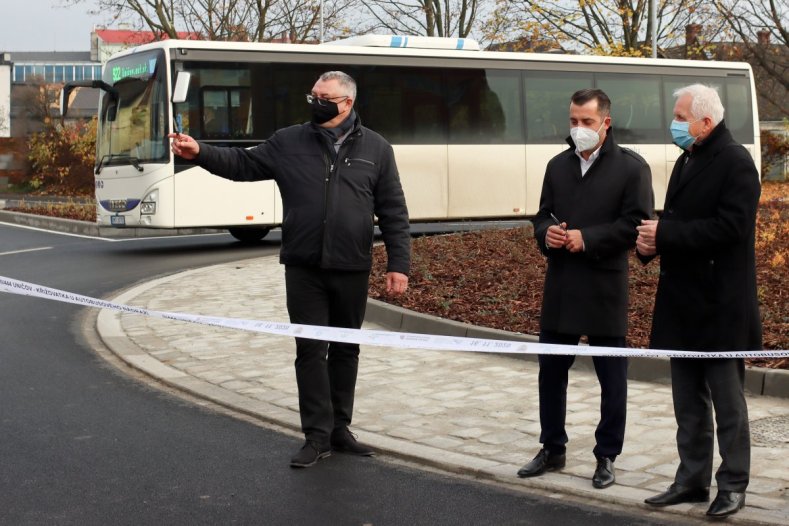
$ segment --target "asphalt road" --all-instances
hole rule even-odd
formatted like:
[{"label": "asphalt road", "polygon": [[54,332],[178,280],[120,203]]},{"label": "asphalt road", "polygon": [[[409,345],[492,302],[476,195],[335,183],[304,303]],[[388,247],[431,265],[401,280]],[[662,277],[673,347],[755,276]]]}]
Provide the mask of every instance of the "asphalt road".
[{"label": "asphalt road", "polygon": [[[438,524],[630,525],[667,524],[666,520],[613,508],[606,510],[416,468],[389,458],[360,459],[337,454],[307,470],[290,470],[287,459],[301,446],[301,439],[167,393],[131,377],[103,359],[85,338],[80,327],[86,311],[74,306],[51,301],[0,293],[0,503],[0,525],[69,524],[290,524],[385,525]],[[270,254],[279,248],[275,241],[247,248],[225,235],[111,241],[70,236],[0,224],[0,275],[106,299],[121,289],[152,278],[190,268]]]}]

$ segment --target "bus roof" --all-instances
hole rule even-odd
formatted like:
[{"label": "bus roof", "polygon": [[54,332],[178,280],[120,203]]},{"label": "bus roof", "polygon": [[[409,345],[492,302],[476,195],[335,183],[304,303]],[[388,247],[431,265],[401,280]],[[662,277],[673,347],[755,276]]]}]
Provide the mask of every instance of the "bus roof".
[{"label": "bus roof", "polygon": [[325,43],[325,45],[333,45],[375,47],[406,48],[429,49],[463,50],[480,51],[479,43],[475,40],[464,38],[429,37],[419,36],[374,35],[362,35]]},{"label": "bus roof", "polygon": [[[448,49],[445,44],[435,43],[433,47],[427,47],[427,40],[438,37],[407,37],[407,39],[418,38],[423,47],[408,46],[404,47],[378,46],[374,44],[357,45],[366,40],[355,40],[363,37],[355,37],[339,41],[320,44],[303,44],[181,40],[169,39],[133,47],[113,55],[110,60],[138,52],[157,49],[170,50],[174,49],[221,50],[240,52],[305,53],[309,54],[440,58],[451,58],[475,60],[490,60],[524,62],[546,62],[575,64],[642,65],[651,65],[659,67],[687,67],[717,69],[735,69],[751,71],[751,66],[747,62],[704,61],[654,58],[615,57],[592,55],[564,54],[473,50],[453,48]],[[391,42],[392,36],[369,35],[365,37],[383,37],[366,39],[371,42],[383,42],[386,38]],[[459,39],[446,39],[454,41]]]}]

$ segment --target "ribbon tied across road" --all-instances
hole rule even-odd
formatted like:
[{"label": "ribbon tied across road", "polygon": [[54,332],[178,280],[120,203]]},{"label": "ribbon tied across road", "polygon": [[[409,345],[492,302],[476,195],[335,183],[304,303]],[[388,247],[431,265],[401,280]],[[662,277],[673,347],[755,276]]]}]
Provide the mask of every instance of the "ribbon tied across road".
[{"label": "ribbon tied across road", "polygon": [[437,351],[453,351],[522,354],[550,354],[623,357],[718,358],[789,358],[789,350],[718,352],[698,352],[670,350],[639,349],[566,345],[423,334],[375,330],[351,329],[199,315],[152,310],[116,303],[0,276],[0,291],[8,293],[34,297],[95,308],[116,310],[122,312],[212,326],[277,335],[346,343],[402,348],[413,348]]}]

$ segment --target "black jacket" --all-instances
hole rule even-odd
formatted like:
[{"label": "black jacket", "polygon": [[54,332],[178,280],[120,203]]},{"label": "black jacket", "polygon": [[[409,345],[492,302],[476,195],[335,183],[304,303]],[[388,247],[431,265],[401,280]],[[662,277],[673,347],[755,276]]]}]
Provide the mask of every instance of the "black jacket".
[{"label": "black jacket", "polygon": [[[547,257],[548,266],[545,280],[540,329],[569,334],[620,337],[625,337],[627,330],[628,287],[628,253],[635,245],[638,224],[652,215],[654,202],[649,165],[639,155],[614,143],[613,128],[609,129],[598,158],[583,177],[574,144],[568,139],[571,147],[550,160],[544,178],[539,210],[533,221],[535,237],[540,249]],[[550,213],[567,223],[567,229],[581,229],[586,251],[573,254],[565,249],[548,249],[545,243],[547,229],[553,222]]]},{"label": "black jacket", "polygon": [[669,181],[664,212],[657,228],[656,246],[660,261],[660,275],[655,304],[650,346],[657,349],[713,351],[757,350],[762,348],[761,325],[758,307],[755,264],[755,223],[760,190],[759,176],[751,156],[744,147],[735,142],[722,121],[702,145],[694,146],[692,153],[684,152],[677,161]]},{"label": "black jacket", "polygon": [[199,155],[195,162],[212,173],[236,181],[275,180],[281,193],[283,205],[282,246],[279,260],[284,264],[338,270],[367,270],[371,269],[374,219],[376,215],[388,254],[388,270],[408,274],[410,263],[410,239],[408,214],[392,148],[380,135],[362,126],[357,116],[352,129],[336,154],[330,140],[315,125],[308,123],[279,129],[265,142],[251,149],[214,147],[201,142]]}]

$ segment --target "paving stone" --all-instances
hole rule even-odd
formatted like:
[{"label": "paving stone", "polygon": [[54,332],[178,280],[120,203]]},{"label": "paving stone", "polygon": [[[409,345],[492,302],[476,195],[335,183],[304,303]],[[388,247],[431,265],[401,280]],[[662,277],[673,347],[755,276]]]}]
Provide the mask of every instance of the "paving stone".
[{"label": "paving stone", "polygon": [[495,444],[493,445],[507,444],[524,440],[528,437],[522,433],[514,431],[509,432],[491,433],[483,435],[477,438],[479,441],[486,444]]},{"label": "paving stone", "polygon": [[[538,364],[507,356],[362,346],[358,381],[354,427],[383,444],[402,449],[402,453],[435,456],[438,450],[467,469],[472,458],[481,472],[511,484],[538,487],[560,498],[568,492],[597,500],[634,504],[643,510],[643,498],[665,490],[673,480],[678,462],[675,440],[676,429],[670,385],[629,380],[628,417],[624,450],[616,462],[618,485],[603,492],[592,488],[594,433],[599,418],[600,390],[594,371],[576,365],[570,373],[567,398],[568,464],[565,470],[529,480],[518,480],[514,473],[539,451]],[[293,339],[119,313],[117,319],[130,341],[154,358],[189,374],[185,383],[211,385],[213,391],[229,391],[280,414],[287,425],[298,425],[298,401],[293,364],[295,349]],[[131,304],[159,310],[287,322],[283,270],[275,258],[258,258],[175,275],[135,296]],[[734,519],[771,524],[788,524],[789,445],[783,438],[789,429],[789,400],[747,396],[754,435],[749,505]],[[706,506],[686,506],[673,510],[702,518]],[[384,328],[368,322],[365,327],[376,331]],[[223,294],[233,294],[234,302],[224,301]]]}]

